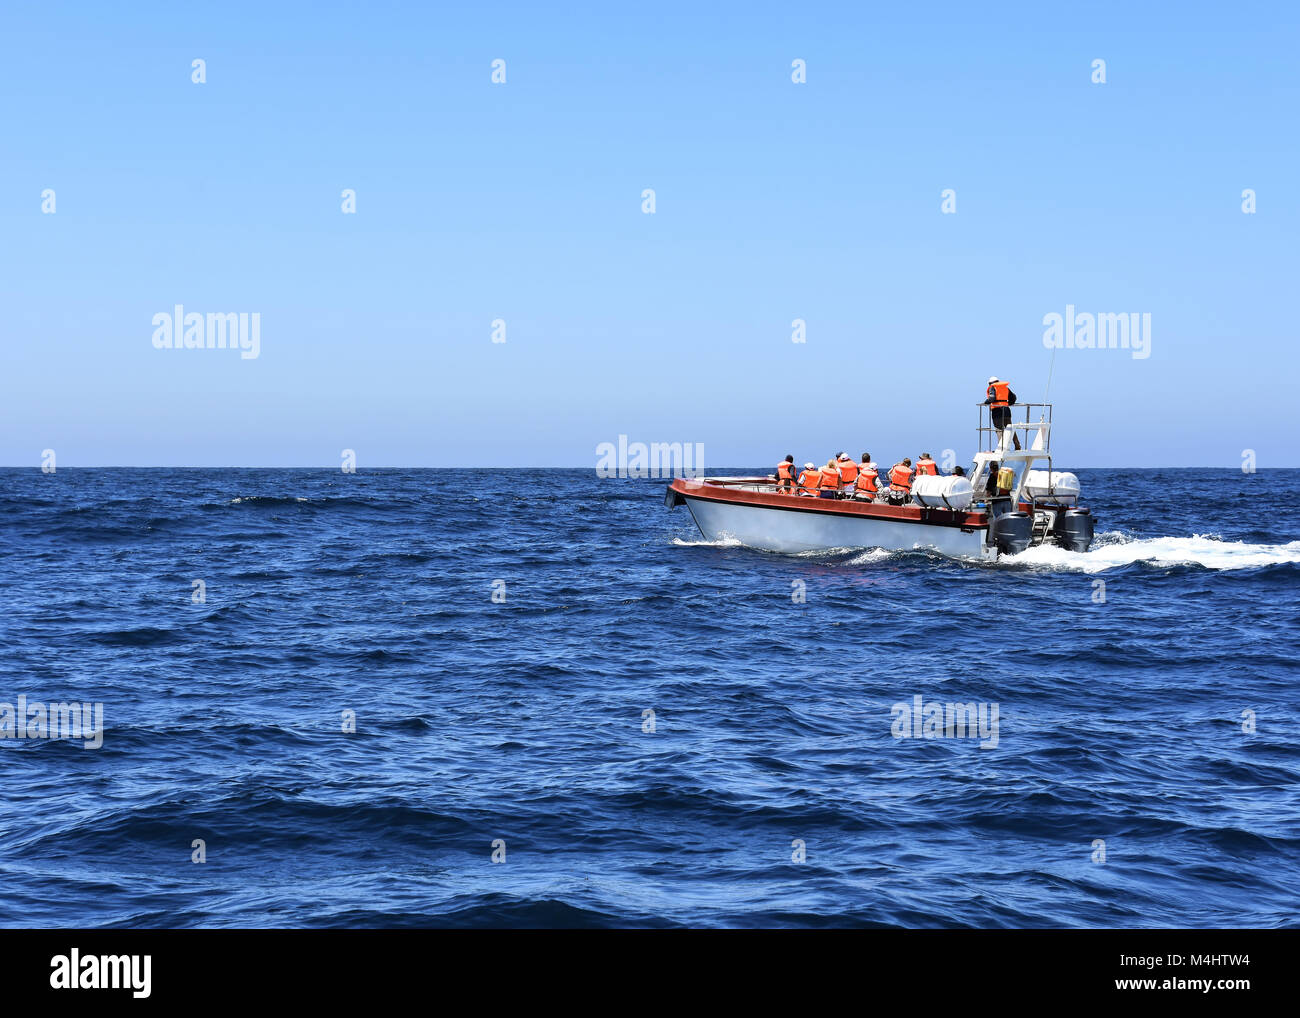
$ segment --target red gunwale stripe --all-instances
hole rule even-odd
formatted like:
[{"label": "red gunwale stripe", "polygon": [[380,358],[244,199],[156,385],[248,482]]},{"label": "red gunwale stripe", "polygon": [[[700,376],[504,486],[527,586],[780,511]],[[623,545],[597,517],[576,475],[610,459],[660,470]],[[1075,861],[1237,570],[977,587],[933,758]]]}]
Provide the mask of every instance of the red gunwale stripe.
[{"label": "red gunwale stripe", "polygon": [[[899,522],[972,529],[986,529],[988,524],[985,512],[971,512],[835,500],[734,490],[725,486],[703,482],[690,483],[679,478],[673,480],[670,487],[685,497],[725,504],[748,505],[791,511],[885,520]],[[769,483],[766,478],[744,479],[748,483]]]}]

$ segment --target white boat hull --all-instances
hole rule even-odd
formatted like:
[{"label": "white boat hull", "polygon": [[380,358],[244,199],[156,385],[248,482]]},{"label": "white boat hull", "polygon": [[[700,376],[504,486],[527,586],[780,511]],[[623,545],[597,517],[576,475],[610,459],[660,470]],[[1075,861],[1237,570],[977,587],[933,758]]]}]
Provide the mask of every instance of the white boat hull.
[{"label": "white boat hull", "polygon": [[706,500],[683,493],[682,497],[703,536],[710,540],[733,539],[748,547],[780,553],[795,553],[842,548],[881,548],[889,550],[933,550],[949,556],[979,559],[997,559],[997,550],[985,544],[985,529],[965,530],[959,527],[839,515],[814,511],[802,511],[798,504],[803,498],[791,499],[791,508],[777,508]]}]

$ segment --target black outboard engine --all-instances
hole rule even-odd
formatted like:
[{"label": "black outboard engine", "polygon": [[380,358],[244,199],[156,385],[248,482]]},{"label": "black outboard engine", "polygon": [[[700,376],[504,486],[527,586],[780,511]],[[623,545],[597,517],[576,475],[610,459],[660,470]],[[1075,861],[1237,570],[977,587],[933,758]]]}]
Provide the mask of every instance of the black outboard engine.
[{"label": "black outboard engine", "polygon": [[1033,535],[1033,518],[1031,514],[1019,510],[1003,512],[995,516],[990,524],[989,541],[996,546],[1001,554],[1015,555],[1030,547]]},{"label": "black outboard engine", "polygon": [[1057,544],[1068,550],[1078,552],[1087,552],[1094,535],[1095,520],[1088,508],[1072,508],[1058,515],[1056,526]]}]

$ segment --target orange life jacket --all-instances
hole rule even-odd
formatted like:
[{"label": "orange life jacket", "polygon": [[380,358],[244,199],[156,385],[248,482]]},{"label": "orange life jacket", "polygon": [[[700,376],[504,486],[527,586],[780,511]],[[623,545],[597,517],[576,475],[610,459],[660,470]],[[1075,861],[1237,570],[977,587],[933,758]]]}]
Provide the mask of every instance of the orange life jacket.
[{"label": "orange life jacket", "polygon": [[931,459],[920,459],[916,465],[916,472],[918,476],[923,475],[937,476],[937,467],[935,462]]},{"label": "orange life jacket", "polygon": [[859,491],[870,494],[874,494],[877,490],[877,485],[878,471],[873,467],[867,467],[859,470],[858,476],[855,483],[855,487]]},{"label": "orange life jacket", "polygon": [[787,487],[795,478],[794,467],[793,463],[786,461],[782,461],[777,466],[777,472],[778,486]]},{"label": "orange life jacket", "polygon": [[858,474],[858,469],[856,465],[850,461],[841,461],[839,465],[839,473],[842,484],[847,485],[852,485],[855,481]]},{"label": "orange life jacket", "polygon": [[834,470],[823,468],[821,472],[819,487],[824,490],[838,490],[841,485],[840,474],[838,470]]},{"label": "orange life jacket", "polygon": [[1008,407],[1010,390],[1009,383],[1002,381],[998,381],[989,384],[986,395],[994,400],[990,405],[993,409]]},{"label": "orange life jacket", "polygon": [[801,494],[810,494],[816,492],[820,484],[821,472],[816,469],[808,470],[806,469],[799,475],[798,482]]},{"label": "orange life jacket", "polygon": [[894,466],[890,471],[890,476],[891,488],[903,491],[910,491],[912,469],[900,463]]}]

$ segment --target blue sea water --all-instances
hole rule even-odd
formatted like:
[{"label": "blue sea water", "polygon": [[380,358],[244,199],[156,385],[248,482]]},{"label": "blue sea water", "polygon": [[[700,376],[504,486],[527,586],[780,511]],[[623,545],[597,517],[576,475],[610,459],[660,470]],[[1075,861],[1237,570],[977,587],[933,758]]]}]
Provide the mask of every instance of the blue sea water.
[{"label": "blue sea water", "polygon": [[[597,479],[591,471],[313,470],[0,470],[0,702],[102,702],[105,733],[97,750],[70,740],[0,740],[0,924],[7,926],[876,925],[899,926],[1295,926],[1300,908],[1300,711],[1299,707],[1300,471],[1079,470],[1100,538],[1085,556],[1043,548],[995,565],[868,550],[785,557],[702,540],[685,509],[665,510],[662,481]],[[895,738],[893,706],[922,700],[998,705],[997,745],[974,738]]]}]

